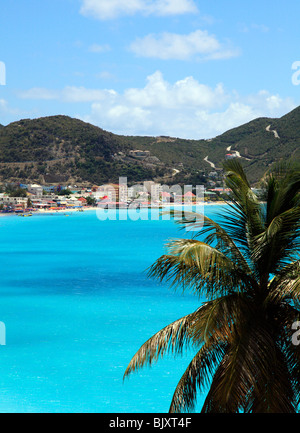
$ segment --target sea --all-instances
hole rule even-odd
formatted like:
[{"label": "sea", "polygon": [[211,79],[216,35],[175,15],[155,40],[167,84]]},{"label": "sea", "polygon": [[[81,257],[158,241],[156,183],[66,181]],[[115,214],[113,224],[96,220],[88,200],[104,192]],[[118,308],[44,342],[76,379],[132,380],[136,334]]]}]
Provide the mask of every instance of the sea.
[{"label": "sea", "polygon": [[[177,319],[196,310],[204,300],[179,289],[175,291],[165,282],[161,283],[147,277],[148,267],[165,252],[165,244],[169,239],[189,237],[195,234],[184,231],[171,219],[162,219],[157,210],[140,209],[140,217],[130,218],[126,210],[120,210],[111,218],[100,218],[96,211],[44,214],[34,214],[29,218],[8,215],[0,218],[0,300],[0,333],[0,413],[168,413],[173,393],[179,380],[195,354],[190,348],[180,357],[175,359],[170,355],[149,367],[145,367],[123,380],[125,370],[132,357],[144,342],[162,328]],[[220,207],[207,205],[204,210],[207,215],[213,217],[220,211]],[[206,395],[204,391],[198,395],[196,410],[200,409]],[[153,212],[158,214],[153,219]]]}]

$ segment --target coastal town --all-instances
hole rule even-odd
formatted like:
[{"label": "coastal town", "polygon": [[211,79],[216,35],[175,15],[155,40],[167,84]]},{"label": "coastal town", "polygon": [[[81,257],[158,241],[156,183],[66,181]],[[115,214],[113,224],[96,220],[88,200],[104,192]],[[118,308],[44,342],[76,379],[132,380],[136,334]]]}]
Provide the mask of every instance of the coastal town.
[{"label": "coastal town", "polygon": [[222,187],[214,188],[208,190],[203,187],[192,188],[192,186],[187,186],[182,189],[178,186],[176,187],[171,187],[150,181],[145,181],[141,184],[128,187],[126,182],[121,177],[121,182],[117,184],[109,183],[101,186],[95,185],[88,187],[73,185],[51,185],[29,184],[11,184],[3,186],[0,195],[0,212],[5,213],[20,214],[36,212],[71,210],[83,211],[84,209],[94,207],[100,207],[107,208],[111,206],[115,207],[124,208],[128,207],[133,203],[137,206],[141,207],[158,206],[170,203],[187,204],[191,204],[197,200],[201,200],[207,202],[223,201],[223,195],[228,193],[227,189]]}]

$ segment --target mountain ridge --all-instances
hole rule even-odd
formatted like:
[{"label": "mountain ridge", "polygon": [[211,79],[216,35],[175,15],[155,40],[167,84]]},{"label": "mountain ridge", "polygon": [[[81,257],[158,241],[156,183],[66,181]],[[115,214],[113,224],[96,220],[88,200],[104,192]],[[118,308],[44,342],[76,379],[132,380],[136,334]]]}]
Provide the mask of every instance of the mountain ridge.
[{"label": "mountain ridge", "polygon": [[[150,180],[180,183],[205,181],[211,171],[220,171],[225,158],[239,157],[252,183],[257,182],[273,163],[281,159],[300,159],[300,106],[279,118],[261,117],[229,130],[211,139],[191,140],[165,136],[128,136],[118,135],[81,120],[62,115],[44,117],[33,119],[23,119],[0,127],[0,182],[9,181],[20,182],[33,181],[58,183],[87,182],[97,184],[105,182],[117,182],[119,177],[126,176],[129,182],[139,182],[145,180]],[[140,149],[141,153],[133,152]]]}]

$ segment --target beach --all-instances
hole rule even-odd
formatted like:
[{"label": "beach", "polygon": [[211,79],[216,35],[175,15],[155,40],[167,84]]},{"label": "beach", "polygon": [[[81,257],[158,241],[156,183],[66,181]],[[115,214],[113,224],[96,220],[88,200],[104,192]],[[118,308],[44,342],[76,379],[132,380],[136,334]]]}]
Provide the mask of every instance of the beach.
[{"label": "beach", "polygon": [[[66,214],[78,212],[81,213],[87,211],[93,211],[106,210],[103,206],[85,206],[81,209],[75,208],[71,208],[54,209],[56,210],[50,209],[41,209],[35,210],[31,212],[26,212],[24,213],[41,214],[52,214],[61,213]],[[222,201],[216,201],[214,202],[200,202],[196,204],[194,203],[164,203],[160,205],[160,209],[167,209],[173,207],[184,207],[199,206],[197,207],[206,206],[217,206],[226,205],[226,202]],[[0,212],[0,217],[15,215],[19,215],[20,212],[16,213],[14,212],[6,213]],[[153,205],[152,208],[150,204],[149,207],[145,206],[141,207],[144,209],[156,209],[158,205]],[[114,208],[113,204],[110,204],[110,209],[118,209],[117,205]],[[119,208],[123,210],[127,208],[125,208]]]}]

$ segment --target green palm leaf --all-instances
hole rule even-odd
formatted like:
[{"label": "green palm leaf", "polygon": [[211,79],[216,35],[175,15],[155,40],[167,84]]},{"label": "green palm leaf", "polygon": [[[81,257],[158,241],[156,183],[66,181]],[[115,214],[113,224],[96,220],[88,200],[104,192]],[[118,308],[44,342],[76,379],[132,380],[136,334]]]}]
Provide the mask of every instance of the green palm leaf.
[{"label": "green palm leaf", "polygon": [[200,296],[204,295],[212,297],[226,293],[229,287],[233,290],[239,291],[244,284],[243,279],[247,280],[247,275],[229,258],[219,250],[203,242],[193,239],[180,239],[167,243],[168,254],[163,256],[154,263],[149,271],[149,276],[157,278],[161,281],[165,279],[172,285],[176,287],[180,286],[184,289],[188,288],[192,290]]},{"label": "green palm leaf", "polygon": [[171,413],[179,413],[194,410],[197,398],[197,393],[206,387],[209,383],[215,367],[220,361],[222,358],[224,349],[222,345],[219,344],[214,346],[206,343],[198,352],[192,360],[180,380],[175,390],[171,403],[169,411]]},{"label": "green palm leaf", "polygon": [[161,357],[170,352],[177,354],[182,353],[185,346],[189,341],[188,337],[190,328],[195,319],[197,312],[196,312],[183,317],[167,326],[158,332],[144,343],[132,359],[127,368],[124,374],[124,378],[135,371],[147,364],[150,365]]},{"label": "green palm leaf", "polygon": [[300,171],[291,164],[281,163],[267,173],[261,183],[265,189],[264,202],[260,201],[254,192],[239,161],[234,160],[224,163],[226,176],[225,181],[231,192],[227,206],[222,209],[222,215],[225,220],[222,225],[204,215],[172,211],[171,214],[182,229],[192,229],[192,237],[188,239],[175,239],[167,243],[167,253],[156,260],[149,270],[149,276],[168,283],[173,287],[191,291],[202,299],[202,305],[194,312],[165,327],[144,343],[129,363],[124,376],[156,361],[167,353],[182,355],[184,346],[196,351],[175,390],[170,407],[170,412],[183,412],[194,410],[198,393],[209,387],[202,411],[206,413],[265,412],[296,412],[300,403],[300,350],[292,341],[293,330],[292,325],[300,319]]}]

